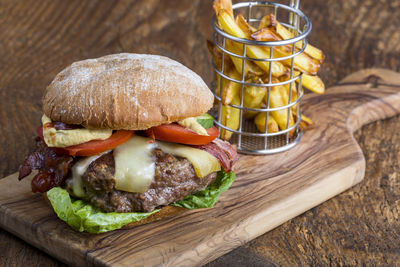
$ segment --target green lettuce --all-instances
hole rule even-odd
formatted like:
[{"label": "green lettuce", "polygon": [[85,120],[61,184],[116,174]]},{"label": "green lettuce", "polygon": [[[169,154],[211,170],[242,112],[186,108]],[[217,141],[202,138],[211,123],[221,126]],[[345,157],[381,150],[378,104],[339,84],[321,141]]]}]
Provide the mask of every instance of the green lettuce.
[{"label": "green lettuce", "polygon": [[172,204],[171,205],[182,207],[189,209],[209,208],[213,207],[218,200],[219,195],[223,192],[229,189],[236,177],[235,173],[231,171],[231,172],[227,173],[223,171],[219,171],[217,175],[216,180],[209,186],[203,190],[187,196],[183,199]]},{"label": "green lettuce", "polygon": [[[82,200],[73,199],[66,190],[56,186],[47,192],[47,196],[55,212],[60,219],[64,221],[73,228],[81,232],[85,231],[91,233],[102,233],[118,229],[127,224],[141,220],[160,210],[155,210],[148,213],[141,212],[121,213],[112,212],[108,213],[104,212],[88,203]],[[203,190],[188,196],[181,200],[170,205],[172,205],[189,209],[207,208],[211,208],[218,200],[219,195],[230,187],[236,177],[233,172],[227,173],[220,171],[217,175],[215,182]]]},{"label": "green lettuce", "polygon": [[73,228],[81,232],[85,231],[91,233],[102,233],[118,229],[129,223],[138,221],[147,217],[154,213],[158,212],[160,210],[154,210],[153,212],[145,213],[141,212],[121,213],[112,212],[106,213],[81,200],[76,200],[72,199],[67,191],[59,187],[55,187],[47,192],[47,196],[50,201],[52,206],[58,217],[64,221]]},{"label": "green lettuce", "polygon": [[214,121],[213,117],[207,113],[205,113],[197,117],[195,117],[197,121],[200,125],[206,129],[213,127]]}]

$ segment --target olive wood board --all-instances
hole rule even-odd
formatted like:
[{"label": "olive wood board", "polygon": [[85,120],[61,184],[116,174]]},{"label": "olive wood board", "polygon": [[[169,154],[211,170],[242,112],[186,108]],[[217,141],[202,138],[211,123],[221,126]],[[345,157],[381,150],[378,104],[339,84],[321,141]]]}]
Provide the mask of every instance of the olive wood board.
[{"label": "olive wood board", "polygon": [[365,160],[361,150],[353,137],[352,133],[362,126],[373,121],[390,117],[400,113],[400,74],[392,71],[380,69],[368,69],[352,74],[330,89],[323,95],[307,94],[302,104],[303,112],[314,120],[314,129],[305,132],[300,143],[289,151],[267,156],[255,156],[241,155],[236,167],[237,179],[229,190],[221,195],[218,203],[213,209],[189,210],[174,217],[124,230],[119,230],[102,234],[92,234],[76,232],[58,218],[40,194],[31,194],[29,177],[19,183],[16,173],[0,180],[0,226],[38,248],[68,264],[83,266],[91,265],[100,266],[196,266],[204,264],[257,237],[351,187],[363,179],[365,168]]}]

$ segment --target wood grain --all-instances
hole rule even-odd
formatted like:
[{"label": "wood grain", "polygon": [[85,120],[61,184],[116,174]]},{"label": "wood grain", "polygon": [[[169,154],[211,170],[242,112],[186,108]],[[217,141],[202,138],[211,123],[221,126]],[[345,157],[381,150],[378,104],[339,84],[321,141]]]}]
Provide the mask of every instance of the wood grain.
[{"label": "wood grain", "polygon": [[99,235],[94,235],[76,232],[63,223],[59,221],[40,194],[31,194],[29,178],[18,183],[16,173],[0,181],[0,226],[68,264],[81,265],[115,265],[124,266],[137,265],[156,266],[162,263],[169,266],[194,265],[203,264],[256,237],[340,193],[361,181],[364,176],[365,162],[363,155],[352,134],[356,129],[369,122],[390,117],[400,113],[400,73],[378,69],[372,69],[359,72],[349,76],[325,95],[307,95],[304,101],[307,107],[305,111],[315,122],[315,128],[305,133],[302,142],[289,152],[266,156],[241,156],[236,166],[237,178],[231,189],[222,195],[214,209],[188,211],[172,218],[137,227],[130,230],[121,230]]},{"label": "wood grain", "polygon": [[[133,52],[149,52],[167,55],[182,62],[200,74],[208,82],[211,78],[210,60],[205,45],[205,39],[211,37],[211,1],[190,0],[162,1],[153,0],[145,1],[81,1],[75,0],[67,1],[1,0],[0,6],[0,123],[2,130],[0,137],[0,178],[14,173],[27,153],[33,149],[33,135],[41,114],[41,98],[43,90],[61,69],[76,60],[124,51]],[[217,260],[214,266],[238,266],[239,262],[254,264],[253,257],[283,265],[312,265],[317,266],[333,264],[344,265],[368,264],[377,265],[393,265],[398,262],[400,236],[398,232],[399,226],[399,186],[400,116],[366,126],[356,134],[367,160],[366,179],[354,188],[295,218],[278,228],[247,244],[238,251]],[[321,76],[329,87],[350,73],[368,67],[383,67],[399,71],[400,38],[398,29],[400,25],[400,5],[398,1],[351,0],[301,1],[301,8],[310,18],[313,23],[313,28],[310,38],[311,43],[323,49],[328,58],[321,70]],[[0,246],[9,248],[0,250],[0,266],[58,266],[59,262],[12,235],[0,229]]]}]

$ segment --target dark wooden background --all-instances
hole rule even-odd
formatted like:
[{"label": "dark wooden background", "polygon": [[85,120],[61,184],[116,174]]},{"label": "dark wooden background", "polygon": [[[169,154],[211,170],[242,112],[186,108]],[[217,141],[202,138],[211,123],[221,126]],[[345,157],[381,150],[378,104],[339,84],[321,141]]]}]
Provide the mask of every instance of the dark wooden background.
[{"label": "dark wooden background", "polygon": [[[44,1],[0,0],[0,177],[14,173],[25,156],[33,147],[34,130],[41,116],[41,96],[44,89],[58,72],[74,61],[120,52],[154,53],[168,56],[181,62],[196,71],[209,83],[212,76],[209,56],[206,50],[205,40],[211,37],[212,31],[210,23],[212,14],[211,1],[191,0],[93,1]],[[400,116],[391,119],[374,123],[364,127],[355,134],[366,157],[367,165],[365,180],[353,188],[250,242],[209,264],[209,266],[218,266],[323,265],[385,265],[392,266],[400,262],[400,130]],[[380,67],[400,71],[400,2],[389,0],[302,0],[301,8],[310,18],[313,23],[313,30],[309,41],[326,52],[327,59],[321,71],[321,75],[327,86],[333,85],[350,73],[367,67]],[[0,266],[53,266],[62,265],[58,261],[8,233],[0,229]]]}]

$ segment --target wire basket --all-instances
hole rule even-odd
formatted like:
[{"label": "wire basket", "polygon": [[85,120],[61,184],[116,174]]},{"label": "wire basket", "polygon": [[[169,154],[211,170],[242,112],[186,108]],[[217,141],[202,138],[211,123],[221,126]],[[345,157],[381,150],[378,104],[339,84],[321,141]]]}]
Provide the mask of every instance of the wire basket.
[{"label": "wire basket", "polygon": [[[306,36],[310,33],[312,26],[310,20],[298,8],[299,1],[292,0],[290,6],[272,2],[244,2],[233,5],[234,12],[242,14],[250,25],[260,22],[262,15],[273,13],[281,25],[285,26],[293,33],[294,37],[286,40],[264,42],[239,38],[225,32],[217,26],[216,17],[213,17],[212,24],[214,31],[214,43],[221,52],[221,65],[218,69],[213,59],[212,65],[217,76],[212,86],[216,102],[214,109],[214,121],[221,131],[228,131],[233,133],[230,142],[236,144],[239,152],[247,154],[270,154],[284,151],[293,147],[300,141],[302,134],[299,125],[301,117],[300,102],[304,93],[302,85],[302,73],[295,75],[293,58],[303,52],[307,44]],[[239,110],[239,124],[237,128],[230,128],[222,120],[222,79],[240,84],[240,102],[225,105]],[[260,107],[246,107],[244,96],[245,88],[251,86],[265,90],[265,105]],[[263,83],[257,83],[247,79],[245,68],[248,61],[258,64],[265,64],[270,67],[264,72],[267,82]],[[224,57],[234,57],[242,60],[241,79],[231,78],[224,70]],[[289,85],[288,100],[286,105],[271,107],[271,90],[275,87]],[[267,127],[271,112],[283,112],[287,113],[287,125],[278,131],[270,132]],[[288,66],[287,79],[283,81],[273,79],[272,66],[273,62],[286,60]],[[258,131],[252,119],[247,116],[251,112],[265,113],[265,132]],[[255,58],[249,56],[249,46],[261,47],[265,51],[269,50],[267,58]],[[283,57],[274,57],[274,49],[284,46],[291,47],[291,53]],[[242,47],[241,53],[235,53],[225,47],[227,42],[232,42]],[[302,43],[302,48],[295,47],[298,42]],[[290,116],[295,119],[290,123]],[[297,97],[293,98],[294,92]]]}]

